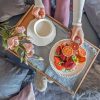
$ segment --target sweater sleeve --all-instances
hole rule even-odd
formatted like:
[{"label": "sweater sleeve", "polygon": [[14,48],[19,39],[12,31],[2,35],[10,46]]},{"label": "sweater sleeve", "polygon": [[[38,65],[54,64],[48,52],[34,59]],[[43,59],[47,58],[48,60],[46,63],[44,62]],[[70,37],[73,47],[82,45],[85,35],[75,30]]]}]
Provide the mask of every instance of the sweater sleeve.
[{"label": "sweater sleeve", "polygon": [[73,0],[73,23],[71,24],[81,26],[81,22],[83,10],[84,5],[85,1],[86,0]]},{"label": "sweater sleeve", "polygon": [[35,0],[35,7],[39,7],[43,8],[44,6],[42,2],[42,0]]}]

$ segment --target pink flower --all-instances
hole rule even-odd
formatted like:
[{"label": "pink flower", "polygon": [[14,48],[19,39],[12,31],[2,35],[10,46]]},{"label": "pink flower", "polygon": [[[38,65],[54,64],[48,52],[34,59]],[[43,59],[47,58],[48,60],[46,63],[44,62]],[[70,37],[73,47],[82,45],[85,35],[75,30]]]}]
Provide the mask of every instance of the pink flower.
[{"label": "pink flower", "polygon": [[31,43],[24,43],[23,45],[27,53],[27,57],[32,57],[34,53],[33,46]]},{"label": "pink flower", "polygon": [[30,43],[24,43],[23,45],[27,53],[30,53],[32,51],[33,47],[34,46]]},{"label": "pink flower", "polygon": [[24,33],[26,30],[24,26],[20,26],[22,27],[16,27],[15,30],[17,33]]},{"label": "pink flower", "polygon": [[33,56],[34,53],[31,51],[28,53],[27,54],[28,59],[29,58]]},{"label": "pink flower", "polygon": [[13,50],[15,46],[18,46],[19,44],[18,36],[16,36],[9,38],[7,41],[8,49],[9,49]]}]

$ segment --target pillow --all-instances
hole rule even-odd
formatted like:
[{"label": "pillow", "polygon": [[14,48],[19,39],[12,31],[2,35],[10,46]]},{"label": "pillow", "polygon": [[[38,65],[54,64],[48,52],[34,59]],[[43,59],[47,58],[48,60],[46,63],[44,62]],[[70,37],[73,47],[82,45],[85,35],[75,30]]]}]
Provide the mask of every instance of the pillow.
[{"label": "pillow", "polygon": [[31,83],[27,85],[18,95],[11,98],[10,100],[35,100],[35,95],[34,94],[33,87],[32,83]]},{"label": "pillow", "polygon": [[97,33],[100,39],[100,0],[86,0],[85,7],[84,8],[88,18],[91,24]]},{"label": "pillow", "polygon": [[0,22],[2,22],[12,17],[13,16],[24,13],[28,8],[30,6],[26,5],[25,5],[24,1],[26,0],[0,0]]},{"label": "pillow", "polygon": [[4,99],[5,100],[5,99],[10,97],[16,93],[18,93],[21,87],[22,83],[26,76],[29,70],[27,69],[21,69],[21,68],[16,66],[11,63],[0,57],[0,100]]}]

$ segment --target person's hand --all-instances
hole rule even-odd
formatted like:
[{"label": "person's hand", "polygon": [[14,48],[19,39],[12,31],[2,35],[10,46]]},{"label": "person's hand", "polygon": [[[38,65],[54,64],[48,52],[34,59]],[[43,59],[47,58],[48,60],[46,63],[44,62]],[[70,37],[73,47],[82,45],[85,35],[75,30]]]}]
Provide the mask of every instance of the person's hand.
[{"label": "person's hand", "polygon": [[45,9],[40,7],[34,7],[32,11],[32,14],[38,19],[44,18],[45,16]]},{"label": "person's hand", "polygon": [[84,43],[84,34],[83,30],[81,26],[73,26],[71,32],[72,32],[71,39],[72,41],[76,41],[75,40],[77,36],[80,40],[81,41],[80,45]]}]

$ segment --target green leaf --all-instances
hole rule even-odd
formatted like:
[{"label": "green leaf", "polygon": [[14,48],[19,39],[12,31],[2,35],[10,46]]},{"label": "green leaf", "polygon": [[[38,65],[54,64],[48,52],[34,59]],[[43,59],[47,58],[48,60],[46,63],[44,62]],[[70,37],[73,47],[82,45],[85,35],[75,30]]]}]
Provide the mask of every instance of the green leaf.
[{"label": "green leaf", "polygon": [[5,40],[2,41],[2,45],[6,50],[7,46],[7,41]]},{"label": "green leaf", "polygon": [[21,51],[21,56],[24,56],[25,55],[25,51],[23,51],[22,53]]},{"label": "green leaf", "polygon": [[25,60],[24,59],[22,56],[20,59],[21,63]]},{"label": "green leaf", "polygon": [[64,62],[62,61],[57,64],[60,65]]},{"label": "green leaf", "polygon": [[1,23],[1,26],[8,25],[9,23],[9,21],[8,21]]},{"label": "green leaf", "polygon": [[19,33],[19,36],[22,37],[26,37],[26,34],[24,33]]},{"label": "green leaf", "polygon": [[19,46],[18,51],[19,56],[23,56],[25,51]]},{"label": "green leaf", "polygon": [[9,36],[4,30],[2,33],[2,38],[5,40],[7,40]]},{"label": "green leaf", "polygon": [[19,46],[16,46],[14,50],[17,54],[19,47]]},{"label": "green leaf", "polygon": [[[32,56],[36,57],[34,58],[37,59],[41,61],[45,60],[43,59],[44,58],[35,54]],[[27,52],[26,53],[27,55]]]},{"label": "green leaf", "polygon": [[24,33],[22,33],[22,36],[26,36],[26,34]]},{"label": "green leaf", "polygon": [[25,58],[24,60],[25,56],[25,51],[23,50],[24,49],[19,46],[17,52],[20,58],[21,62],[21,63],[25,61]]},{"label": "green leaf", "polygon": [[6,30],[4,28],[0,26],[0,30]]},{"label": "green leaf", "polygon": [[58,55],[55,51],[55,56],[59,57],[61,55]]},{"label": "green leaf", "polygon": [[11,31],[7,30],[6,31],[6,32],[8,36],[8,37],[12,35]]}]

